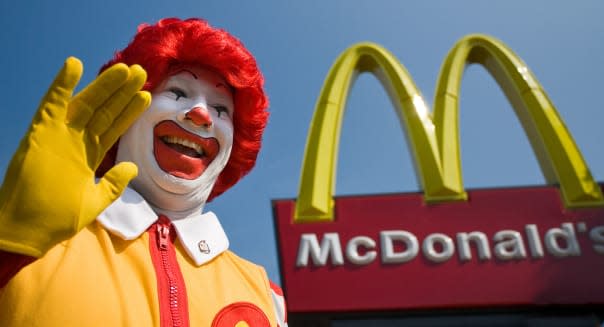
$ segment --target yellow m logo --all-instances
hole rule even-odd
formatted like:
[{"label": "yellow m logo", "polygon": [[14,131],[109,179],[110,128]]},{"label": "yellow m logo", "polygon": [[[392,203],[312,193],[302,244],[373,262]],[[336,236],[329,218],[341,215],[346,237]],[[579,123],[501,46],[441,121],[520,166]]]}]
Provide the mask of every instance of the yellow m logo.
[{"label": "yellow m logo", "polygon": [[579,150],[561,118],[539,83],[521,59],[500,41],[484,35],[471,35],[459,40],[445,59],[438,81],[434,104],[434,112],[430,112],[415,84],[404,66],[387,50],[375,44],[363,43],[352,46],[341,54],[329,72],[316,105],[307,141],[295,214],[295,222],[331,221],[333,217],[333,198],[337,151],[343,113],[351,84],[359,73],[370,72],[379,79],[394,103],[401,123],[407,132],[417,173],[424,190],[424,198],[427,203],[443,201],[467,200],[462,180],[458,120],[458,96],[463,72],[466,64],[477,63],[485,67],[500,85],[520,120],[536,155],[547,183],[553,185],[559,184],[565,206],[569,208],[596,206],[604,206],[604,198],[599,186],[594,180]]}]

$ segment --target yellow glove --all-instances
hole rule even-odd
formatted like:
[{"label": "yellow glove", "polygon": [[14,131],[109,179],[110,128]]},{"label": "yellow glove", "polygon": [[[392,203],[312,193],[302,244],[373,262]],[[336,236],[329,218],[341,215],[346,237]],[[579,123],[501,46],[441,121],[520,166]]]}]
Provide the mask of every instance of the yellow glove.
[{"label": "yellow glove", "polygon": [[77,58],[69,57],[42,101],[29,129],[20,144],[8,167],[3,185],[0,189],[0,249],[7,251],[36,257],[40,257],[56,244],[74,235],[91,222],[120,195],[129,182],[137,173],[137,167],[132,163],[122,163],[115,166],[96,184],[94,172],[108,150],[140,114],[148,107],[151,98],[148,92],[140,90],[146,79],[146,72],[139,66],[115,65],[105,71],[76,96],[72,97],[73,91],[79,81],[83,70],[81,62]]}]

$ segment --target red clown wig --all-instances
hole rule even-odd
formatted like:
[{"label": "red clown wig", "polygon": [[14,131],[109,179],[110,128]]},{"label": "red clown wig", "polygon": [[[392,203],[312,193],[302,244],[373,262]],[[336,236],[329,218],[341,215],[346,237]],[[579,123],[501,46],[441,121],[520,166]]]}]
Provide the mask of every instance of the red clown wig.
[{"label": "red clown wig", "polygon": [[[214,71],[221,75],[234,90],[234,137],[231,155],[225,168],[219,176],[209,197],[208,201],[224,192],[250,171],[254,165],[260,148],[262,135],[268,118],[268,101],[263,89],[264,80],[254,58],[241,42],[224,30],[212,27],[206,21],[194,18],[185,20],[174,18],[161,19],[156,25],[140,25],[137,34],[128,46],[115,54],[114,58],[102,67],[101,71],[116,63],[139,64],[146,70],[148,76],[144,89],[152,91],[166,78],[179,67],[186,65],[200,66]],[[104,163],[97,171],[97,175],[102,175],[114,164],[117,146],[107,153]]]}]

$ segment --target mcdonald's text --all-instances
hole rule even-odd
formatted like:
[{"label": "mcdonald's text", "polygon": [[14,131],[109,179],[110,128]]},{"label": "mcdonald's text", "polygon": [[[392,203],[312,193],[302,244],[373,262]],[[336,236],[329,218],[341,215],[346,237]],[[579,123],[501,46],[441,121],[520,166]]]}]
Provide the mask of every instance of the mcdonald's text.
[{"label": "mcdonald's text", "polygon": [[301,235],[297,254],[296,266],[300,267],[333,265],[331,266],[342,266],[347,261],[351,264],[360,266],[370,264],[377,260],[379,250],[381,263],[386,264],[403,264],[415,259],[420,254],[430,262],[440,263],[452,260],[457,252],[457,259],[461,262],[476,260],[482,261],[494,259],[504,261],[525,259],[529,258],[538,259],[548,255],[559,258],[579,256],[587,249],[582,249],[577,238],[586,236],[592,243],[592,250],[604,256],[604,225],[589,228],[584,222],[573,223],[563,222],[561,226],[547,229],[542,238],[537,224],[527,224],[522,231],[508,229],[499,231],[490,237],[485,233],[479,231],[461,232],[451,235],[440,233],[429,234],[420,242],[415,234],[406,230],[385,230],[380,232],[378,237],[359,235],[343,241],[338,232],[324,233],[321,237],[316,233],[306,233]]}]

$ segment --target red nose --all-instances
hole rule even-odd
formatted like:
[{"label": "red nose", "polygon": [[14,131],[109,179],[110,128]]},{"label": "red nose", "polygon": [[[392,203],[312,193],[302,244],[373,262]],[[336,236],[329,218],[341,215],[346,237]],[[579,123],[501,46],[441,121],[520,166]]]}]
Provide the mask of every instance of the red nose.
[{"label": "red nose", "polygon": [[208,127],[212,125],[212,120],[208,110],[201,107],[195,107],[185,114],[185,118],[191,120],[195,125],[200,126]]}]

